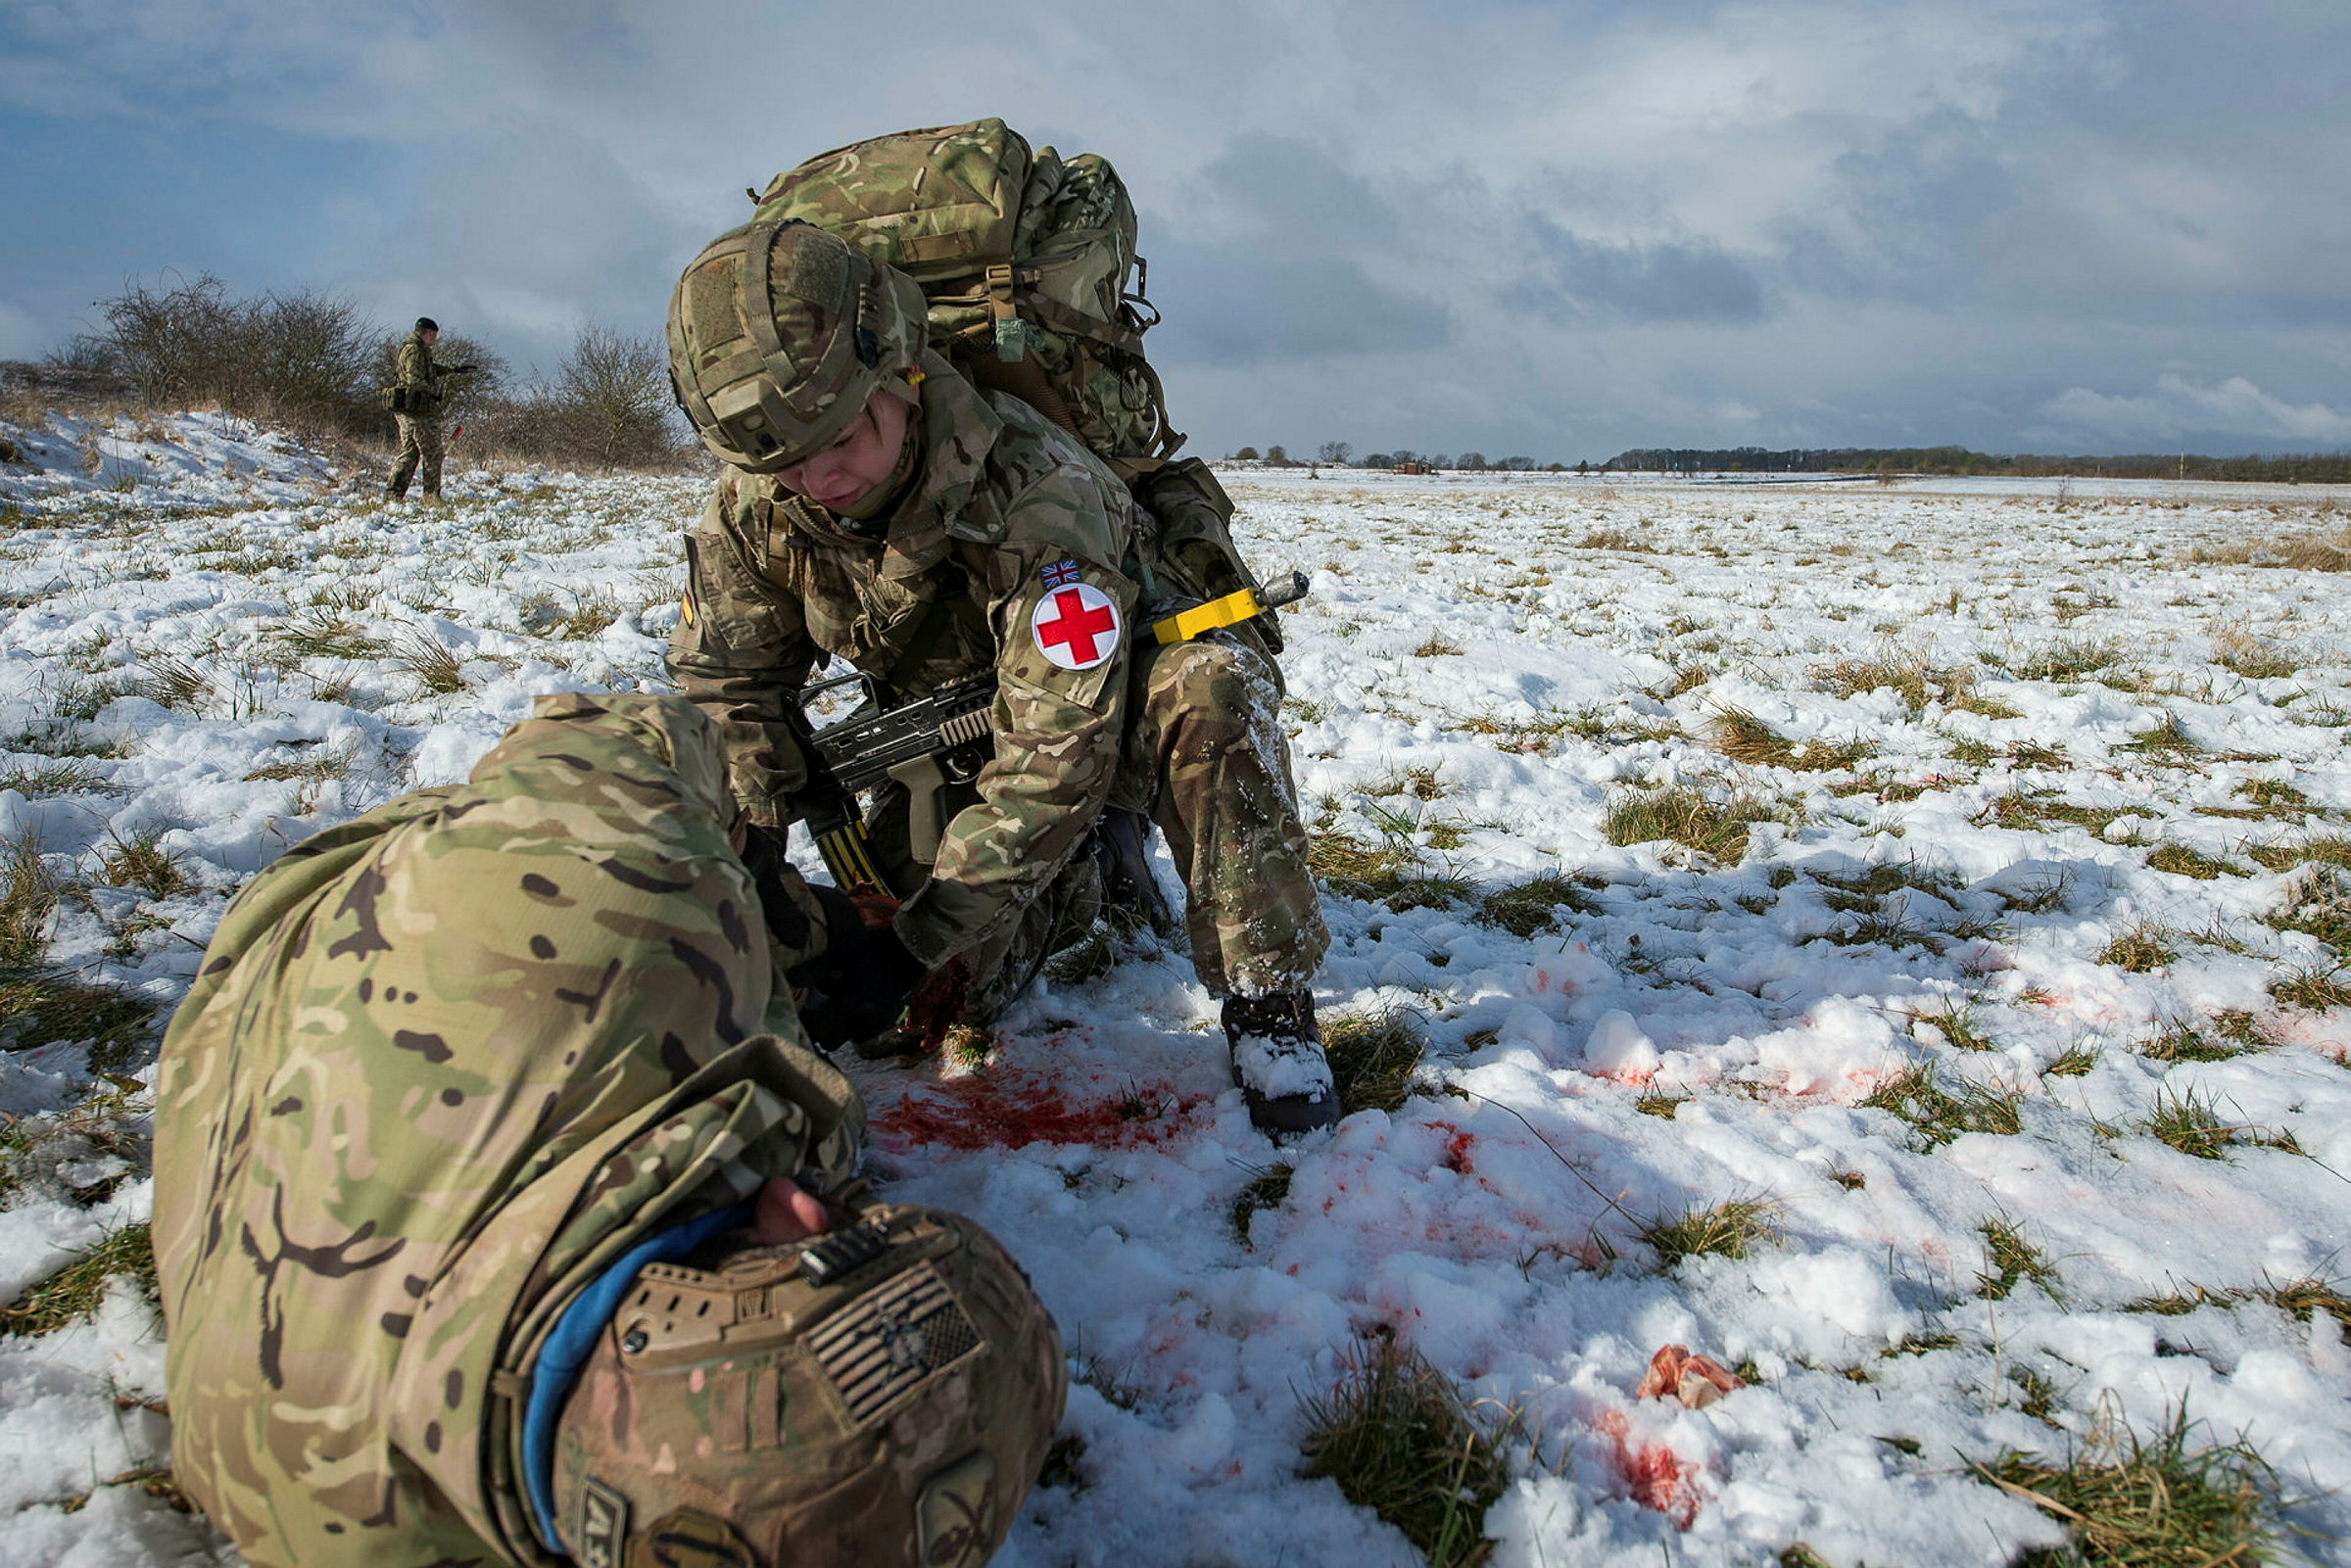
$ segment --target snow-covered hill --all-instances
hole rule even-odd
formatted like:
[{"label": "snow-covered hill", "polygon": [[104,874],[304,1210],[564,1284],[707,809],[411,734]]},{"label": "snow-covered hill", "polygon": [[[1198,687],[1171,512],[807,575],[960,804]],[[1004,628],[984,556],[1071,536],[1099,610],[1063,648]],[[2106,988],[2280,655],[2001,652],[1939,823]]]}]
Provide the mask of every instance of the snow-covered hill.
[{"label": "snow-covered hill", "polygon": [[[1012,1245],[1059,1318],[1078,1372],[1062,1452],[999,1560],[1024,1565],[1419,1561],[1403,1535],[1299,1469],[1307,1412],[1371,1336],[1393,1336],[1508,1427],[1509,1485],[1484,1518],[1498,1563],[1994,1563],[2061,1534],[2054,1514],[1970,1468],[2014,1450],[2055,1466],[2158,1438],[2185,1407],[2190,1449],[2241,1440],[2265,1459],[2318,1561],[2351,1523],[2351,1370],[2343,1249],[2351,1239],[2351,627],[2340,576],[2261,563],[2347,520],[2327,494],[2116,485],[1753,486],[1269,473],[1232,478],[1254,554],[1317,580],[1285,624],[1295,756],[1337,940],[1318,993],[1364,1100],[1371,1045],[1419,1050],[1417,1072],[1328,1135],[1279,1151],[1252,1133],[1187,963],[1147,940],[1064,962],[980,1050],[917,1070],[855,1065],[874,1111],[873,1167],[899,1195],[973,1212]],[[460,475],[445,509],[351,498],[298,454],[195,426],[103,437],[101,459],[0,472],[0,897],[47,884],[36,924],[79,1002],[177,996],[229,890],[294,840],[418,784],[457,778],[540,690],[654,685],[676,599],[676,533],[701,499],[690,480]],[[0,1344],[0,1562],[224,1561],[163,1493],[160,1326],[127,1277],[72,1326]],[[50,1002],[0,1024],[13,1176],[0,1217],[0,1296],[24,1291],[147,1212],[137,1148],[144,1037],[100,1010],[97,1054]],[[1655,1350],[1672,1343],[1740,1369],[1748,1384],[1701,1409],[1635,1396]]]}]

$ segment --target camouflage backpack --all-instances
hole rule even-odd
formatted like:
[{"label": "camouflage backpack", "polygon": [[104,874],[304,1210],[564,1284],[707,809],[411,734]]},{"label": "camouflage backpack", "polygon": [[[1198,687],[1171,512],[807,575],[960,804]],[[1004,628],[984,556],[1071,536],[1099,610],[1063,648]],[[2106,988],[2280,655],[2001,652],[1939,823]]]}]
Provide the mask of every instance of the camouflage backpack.
[{"label": "camouflage backpack", "polygon": [[[1148,266],[1136,254],[1136,216],[1126,188],[1108,161],[1090,153],[1064,159],[1050,146],[1037,151],[997,118],[958,125],[909,130],[863,141],[812,158],[752,193],[759,219],[800,219],[826,229],[912,278],[927,296],[929,344],[977,385],[1017,395],[1079,438],[1127,483],[1160,522],[1162,550],[1184,564],[1212,596],[1258,584],[1228,535],[1231,503],[1203,462],[1171,459],[1185,438],[1170,426],[1161,382],[1144,357],[1141,337],[1160,317],[1145,296]],[[1239,634],[1279,652],[1279,630],[1263,616]]]},{"label": "camouflage backpack", "polygon": [[1148,268],[1136,255],[1136,217],[1128,192],[1107,160],[1087,153],[1064,160],[1050,146],[1034,152],[1019,134],[992,117],[963,125],[917,129],[875,138],[818,156],[777,176],[756,199],[759,219],[798,218],[828,229],[920,283],[929,303],[929,344],[979,385],[1016,394],[1076,435],[1126,478],[1174,452],[1183,438],[1169,427],[1161,385],[1143,356],[1141,336],[1158,318],[1142,292]]}]

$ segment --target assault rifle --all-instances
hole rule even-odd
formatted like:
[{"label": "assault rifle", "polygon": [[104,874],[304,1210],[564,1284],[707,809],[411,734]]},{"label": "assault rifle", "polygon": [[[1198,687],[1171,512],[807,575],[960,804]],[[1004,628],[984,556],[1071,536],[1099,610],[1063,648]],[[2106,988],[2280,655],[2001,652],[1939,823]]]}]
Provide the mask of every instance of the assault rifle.
[{"label": "assault rifle", "polygon": [[[806,763],[808,781],[794,795],[795,819],[806,825],[837,886],[846,891],[907,892],[891,885],[873,856],[858,798],[864,791],[895,779],[910,791],[910,839],[917,846],[936,845],[944,829],[942,798],[946,784],[971,783],[993,753],[989,713],[997,688],[993,673],[981,674],[896,706],[883,707],[874,678],[859,672],[803,687],[786,714]],[[1309,584],[1305,574],[1292,571],[1287,582],[1271,590],[1250,587],[1150,624],[1152,639],[1163,644],[1189,640],[1219,627],[1234,625],[1305,596]],[[868,709],[817,731],[805,712],[810,699],[850,685],[863,688]]]}]

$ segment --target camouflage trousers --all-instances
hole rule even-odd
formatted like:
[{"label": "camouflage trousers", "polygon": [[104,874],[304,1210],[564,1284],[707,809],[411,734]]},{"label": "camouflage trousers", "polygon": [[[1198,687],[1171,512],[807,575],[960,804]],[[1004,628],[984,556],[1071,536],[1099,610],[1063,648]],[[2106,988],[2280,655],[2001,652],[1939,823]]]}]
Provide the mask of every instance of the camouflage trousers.
[{"label": "camouflage trousers", "polygon": [[[1279,724],[1280,683],[1271,661],[1226,633],[1172,644],[1138,643],[1130,683],[1129,718],[1109,804],[1144,813],[1160,828],[1186,889],[1185,927],[1195,973],[1212,995],[1259,996],[1307,989],[1329,944],[1295,799],[1286,736]],[[1024,990],[1049,956],[1085,937],[1102,907],[1100,877],[1090,855],[1081,851],[1004,937],[970,955],[978,980],[963,1017],[973,1024],[988,1022]],[[928,874],[907,844],[905,793],[892,784],[879,798],[870,828],[875,847],[902,887]],[[948,815],[978,800],[966,784],[950,791],[943,808]]]},{"label": "camouflage trousers", "polygon": [[444,453],[441,424],[436,415],[395,414],[400,437],[399,453],[387,487],[388,494],[395,498],[405,497],[412,475],[420,479],[423,495],[436,498],[441,491]]}]

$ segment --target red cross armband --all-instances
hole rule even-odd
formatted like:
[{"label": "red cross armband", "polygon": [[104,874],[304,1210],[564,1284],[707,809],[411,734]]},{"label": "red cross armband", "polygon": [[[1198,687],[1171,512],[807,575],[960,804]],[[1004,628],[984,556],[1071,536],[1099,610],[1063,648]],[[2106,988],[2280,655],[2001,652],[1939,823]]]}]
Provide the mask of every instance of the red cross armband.
[{"label": "red cross armband", "polygon": [[1136,587],[1116,571],[1098,564],[1050,554],[1027,566],[1029,593],[1016,601],[1001,626],[997,667],[999,678],[1099,713],[1127,664],[1127,640],[1139,633],[1133,620]]}]

